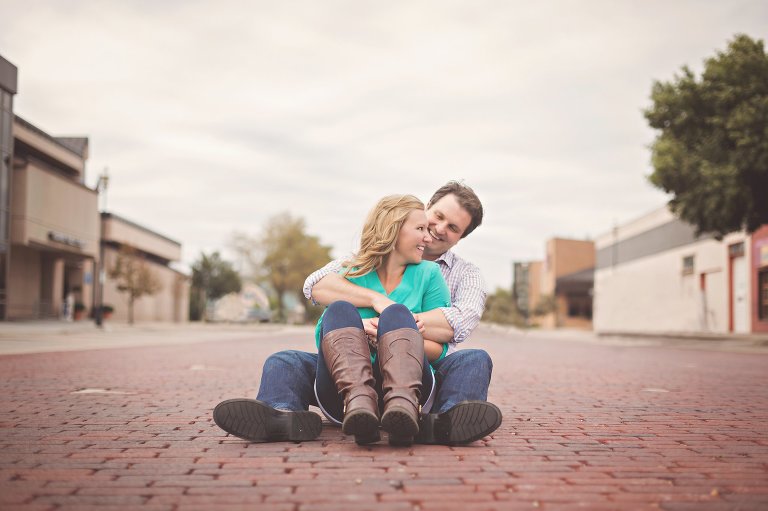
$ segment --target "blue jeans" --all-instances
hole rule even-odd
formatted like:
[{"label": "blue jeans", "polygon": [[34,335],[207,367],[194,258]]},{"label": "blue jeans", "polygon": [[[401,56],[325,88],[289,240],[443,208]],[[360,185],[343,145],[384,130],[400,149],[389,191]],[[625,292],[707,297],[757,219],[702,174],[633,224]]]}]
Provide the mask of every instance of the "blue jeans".
[{"label": "blue jeans", "polygon": [[[316,375],[316,384],[315,388],[318,404],[328,419],[341,425],[343,418],[344,401],[338,391],[323,357],[323,347],[320,343]],[[363,326],[360,315],[356,307],[349,302],[341,301],[336,301],[328,307],[322,319],[322,337],[335,330],[343,328],[359,328],[362,332]],[[393,304],[386,308],[380,316],[377,332],[379,338],[389,332],[403,328],[410,328],[416,330],[417,326],[411,312],[404,306],[400,304]],[[431,402],[427,400],[431,395],[435,381],[426,356],[424,356],[420,402],[425,409],[429,409]],[[376,391],[379,397],[379,409],[383,410],[383,402],[382,377],[379,364],[374,362],[372,368]]]},{"label": "blue jeans", "polygon": [[[318,354],[292,350],[286,350],[271,355],[264,363],[257,399],[277,409],[296,411],[306,411],[310,405],[318,406],[314,391],[314,387],[319,359]],[[456,352],[431,365],[435,369],[436,391],[435,399],[431,412],[442,413],[465,400],[477,400],[486,401],[493,365],[489,355],[483,350],[467,349]]]}]

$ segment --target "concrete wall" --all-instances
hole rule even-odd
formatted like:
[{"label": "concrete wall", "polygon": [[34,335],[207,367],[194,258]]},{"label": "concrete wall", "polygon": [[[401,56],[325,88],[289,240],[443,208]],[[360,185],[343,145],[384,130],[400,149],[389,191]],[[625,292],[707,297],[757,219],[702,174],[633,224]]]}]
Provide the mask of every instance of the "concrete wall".
[{"label": "concrete wall", "polygon": [[24,319],[36,317],[40,300],[41,278],[41,260],[39,251],[23,246],[17,246],[12,249],[10,260],[11,271],[9,272],[7,318],[12,319]]},{"label": "concrete wall", "polygon": [[[728,246],[743,241],[749,254],[749,238],[743,233],[730,234],[721,242],[709,238],[695,239],[691,227],[677,220],[664,208],[599,237],[596,242],[598,250],[598,266],[595,272],[593,328],[599,332],[635,332],[639,333],[690,332],[708,332],[725,333],[729,331],[730,262]],[[694,256],[694,267],[692,271],[683,271],[683,257]]]},{"label": "concrete wall", "polygon": [[[147,265],[160,282],[162,287],[155,295],[141,297],[134,303],[134,319],[135,323],[148,322],[188,322],[188,309],[189,283],[187,277],[165,266],[147,261]],[[128,301],[127,294],[118,291],[116,282],[107,276],[104,286],[104,304],[111,305],[115,308],[111,321],[124,322],[128,320]],[[105,251],[105,258],[107,273],[114,267],[117,259],[117,250],[107,247]]]},{"label": "concrete wall", "polygon": [[[25,245],[35,244],[88,257],[98,257],[99,229],[99,219],[97,211],[97,193],[71,180],[32,164],[14,170],[11,233],[11,243]],[[82,243],[80,248],[49,239],[51,232]]]},{"label": "concrete wall", "polygon": [[113,215],[106,215],[103,220],[104,224],[104,239],[110,241],[133,246],[145,252],[154,254],[170,261],[176,261],[181,259],[181,247],[179,243],[168,239],[148,230],[129,221]]},{"label": "concrete wall", "polygon": [[35,128],[24,121],[15,119],[13,129],[15,139],[43,153],[46,157],[56,161],[58,165],[63,165],[71,171],[73,179],[78,182],[84,181],[85,165],[85,159],[69,150],[47,136],[44,135]]}]

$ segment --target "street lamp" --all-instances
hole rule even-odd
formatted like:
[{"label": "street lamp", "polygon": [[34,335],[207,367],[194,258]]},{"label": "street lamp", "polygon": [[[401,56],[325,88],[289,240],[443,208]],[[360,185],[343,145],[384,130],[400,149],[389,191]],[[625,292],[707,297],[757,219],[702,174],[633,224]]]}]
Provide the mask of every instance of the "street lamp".
[{"label": "street lamp", "polygon": [[104,250],[104,225],[102,213],[106,212],[107,202],[107,190],[109,182],[108,168],[105,167],[96,184],[96,188],[100,198],[103,196],[103,207],[99,214],[99,258],[97,276],[97,280],[95,288],[96,300],[96,309],[94,315],[95,324],[98,328],[103,326],[103,297],[105,273]]}]

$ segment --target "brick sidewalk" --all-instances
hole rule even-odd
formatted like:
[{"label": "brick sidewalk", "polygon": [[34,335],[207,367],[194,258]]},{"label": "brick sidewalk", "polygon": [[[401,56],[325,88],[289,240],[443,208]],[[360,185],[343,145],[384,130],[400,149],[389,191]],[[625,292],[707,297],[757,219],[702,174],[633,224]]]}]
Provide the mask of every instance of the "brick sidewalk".
[{"label": "brick sidewalk", "polygon": [[318,510],[536,510],[585,509],[744,510],[768,509],[768,355],[679,350],[667,347],[628,347],[525,338],[514,334],[487,330],[478,332],[476,346],[489,350],[496,364],[490,397],[504,412],[504,421],[493,437],[466,447],[422,446],[391,448],[385,444],[361,448],[335,428],[327,427],[317,442],[249,444],[225,435],[211,421],[211,410],[220,399],[255,395],[261,365],[267,354],[285,347],[312,349],[310,330],[298,344],[295,333],[277,333],[273,339],[235,340],[194,344],[0,357],[3,391],[0,400],[0,510],[146,509],[155,510],[266,509],[299,511]]}]

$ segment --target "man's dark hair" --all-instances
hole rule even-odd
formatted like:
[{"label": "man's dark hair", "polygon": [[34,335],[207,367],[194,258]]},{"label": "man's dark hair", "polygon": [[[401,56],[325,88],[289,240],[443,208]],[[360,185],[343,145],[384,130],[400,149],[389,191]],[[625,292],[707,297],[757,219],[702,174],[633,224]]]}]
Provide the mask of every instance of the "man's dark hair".
[{"label": "man's dark hair", "polygon": [[470,214],[471,218],[471,222],[462,234],[461,238],[465,237],[469,234],[482,223],[483,215],[483,208],[479,199],[473,190],[469,186],[457,181],[450,181],[437,190],[430,199],[427,206],[428,208],[447,195],[452,194],[455,196],[460,206]]}]

